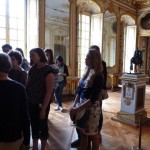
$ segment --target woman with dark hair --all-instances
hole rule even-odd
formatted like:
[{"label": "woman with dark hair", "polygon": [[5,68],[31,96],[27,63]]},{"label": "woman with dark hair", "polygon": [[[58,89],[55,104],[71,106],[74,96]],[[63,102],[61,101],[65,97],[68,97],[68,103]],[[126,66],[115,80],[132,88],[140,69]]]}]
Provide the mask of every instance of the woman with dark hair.
[{"label": "woman with dark hair", "polygon": [[58,76],[59,70],[58,66],[54,63],[53,56],[53,51],[51,49],[47,49],[46,48],[45,53],[47,57],[47,61],[50,66],[51,67],[55,78],[54,91],[55,91],[58,86]]},{"label": "woman with dark hair", "polygon": [[15,50],[19,51],[21,54],[23,58],[22,60],[21,67],[26,71],[28,71],[30,67],[29,68],[29,64],[27,60],[24,56],[23,50],[20,48],[16,48]]},{"label": "woman with dark hair", "polygon": [[101,56],[96,50],[91,50],[93,51],[89,51],[87,55],[85,60],[86,66],[85,72],[81,79],[76,93],[76,97],[72,107],[70,110],[70,115],[75,124],[80,138],[79,137],[80,149],[83,150],[87,150],[88,148],[88,139],[90,138],[92,142],[92,150],[98,150],[99,148],[98,130],[99,124],[99,119],[101,110],[99,106],[101,102],[97,100],[99,100],[99,96],[101,92],[103,86],[104,80],[102,63]]},{"label": "woman with dark hair", "polygon": [[22,68],[20,66],[22,62],[22,57],[21,53],[15,50],[13,50],[9,52],[8,55],[10,56],[12,63],[12,69],[10,71],[8,76],[10,76],[8,77],[24,85],[26,84],[27,76],[27,75],[26,71]]},{"label": "woman with dark hair", "polygon": [[11,60],[9,56],[3,53],[0,53],[0,119],[1,117],[0,124],[0,150],[19,150],[22,142],[22,137],[23,139],[23,143],[22,147],[26,148],[24,149],[29,149],[30,135],[30,128],[28,112],[27,105],[27,99],[25,89],[22,85],[15,81],[8,78],[8,74],[12,66],[11,65]]},{"label": "woman with dark hair", "polygon": [[[107,79],[107,69],[106,62],[102,60],[103,71],[104,79],[103,89],[106,90],[107,90],[107,85],[106,87]],[[103,115],[102,110],[100,114],[99,127],[99,138],[101,143],[102,138],[101,134],[101,130],[103,125]],[[100,49],[97,45],[94,45],[90,46],[89,50],[95,50],[99,53],[100,53]],[[102,107],[102,100],[101,102],[101,109]]]},{"label": "woman with dark hair", "polygon": [[59,69],[58,80],[58,87],[57,87],[55,92],[55,96],[57,103],[57,107],[56,105],[55,111],[61,110],[62,111],[63,111],[62,100],[62,95],[63,89],[66,85],[66,77],[69,76],[68,67],[64,64],[63,59],[61,56],[57,56],[56,59],[56,63]]},{"label": "woman with dark hair", "polygon": [[38,150],[38,139],[40,138],[41,140],[42,150],[45,150],[46,145],[48,137],[48,127],[47,120],[48,122],[49,105],[49,101],[51,96],[53,92],[54,82],[54,76],[53,76],[51,67],[47,64],[47,60],[44,52],[43,49],[39,48],[35,48],[30,51],[30,56],[32,64],[32,67],[30,68],[28,78],[26,87],[27,91],[28,100],[29,108],[29,112],[31,123],[32,132],[33,144],[33,150]]}]

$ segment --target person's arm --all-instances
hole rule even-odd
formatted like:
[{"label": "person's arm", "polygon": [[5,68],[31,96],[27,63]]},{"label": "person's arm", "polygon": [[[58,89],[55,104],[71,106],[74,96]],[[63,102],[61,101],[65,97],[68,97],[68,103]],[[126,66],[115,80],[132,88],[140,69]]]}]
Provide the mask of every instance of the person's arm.
[{"label": "person's arm", "polygon": [[64,72],[63,73],[59,73],[59,75],[61,75],[65,77],[69,76],[68,68],[67,65],[64,65]]},{"label": "person's arm", "polygon": [[65,65],[65,69],[66,77],[69,76],[69,73],[67,65]]},{"label": "person's arm", "polygon": [[107,69],[106,62],[102,61],[103,69],[104,81],[104,83],[103,88],[106,89],[107,89],[106,85],[107,81]]},{"label": "person's arm", "polygon": [[79,83],[79,87],[78,85],[76,92],[75,90],[75,99],[73,103],[72,107],[75,107],[78,102],[79,102],[82,89]]},{"label": "person's arm", "polygon": [[103,87],[104,82],[104,78],[102,76],[98,75],[97,75],[94,80],[93,82],[93,86],[91,87],[89,99],[91,100],[91,103],[96,104],[94,103],[98,100],[99,96],[100,93]]},{"label": "person's arm", "polygon": [[75,107],[78,102],[79,102],[80,96],[77,94],[75,97],[75,99],[73,103],[72,107]]},{"label": "person's arm", "polygon": [[30,76],[31,76],[32,69],[31,67],[28,73],[26,82],[25,87],[27,89],[29,83],[31,78]]},{"label": "person's arm", "polygon": [[54,75],[51,73],[49,73],[46,77],[46,92],[42,106],[40,113],[40,118],[43,119],[45,118],[45,113],[49,103],[51,97],[53,92],[54,82]]},{"label": "person's arm", "polygon": [[102,78],[98,76],[96,76],[93,82],[93,86],[92,86],[90,91],[87,92],[90,92],[90,95],[88,100],[80,105],[81,106],[71,108],[70,113],[71,114],[73,115],[74,114],[79,110],[86,109],[90,107],[94,104],[95,104],[95,103],[98,99],[99,94],[101,89],[102,89],[103,83]]},{"label": "person's arm", "polygon": [[85,109],[86,109],[92,106],[93,104],[90,99],[88,100],[80,105],[81,106],[76,107],[72,107],[70,110],[70,113],[73,117],[74,114],[80,110]]},{"label": "person's arm", "polygon": [[21,71],[20,83],[21,82],[25,87],[27,80],[27,73],[25,71]]},{"label": "person's arm", "polygon": [[21,108],[21,123],[23,134],[23,144],[27,146],[29,146],[30,140],[30,127],[29,116],[28,112],[27,99],[26,93],[24,88],[22,88],[22,90],[20,92]]}]

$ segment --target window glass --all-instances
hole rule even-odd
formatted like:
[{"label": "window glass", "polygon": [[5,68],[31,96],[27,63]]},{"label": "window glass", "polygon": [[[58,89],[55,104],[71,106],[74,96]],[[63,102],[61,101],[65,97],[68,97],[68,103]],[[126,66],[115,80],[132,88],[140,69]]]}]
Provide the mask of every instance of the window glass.
[{"label": "window glass", "polygon": [[6,17],[4,16],[0,16],[0,27],[6,27]]},{"label": "window glass", "polygon": [[18,47],[17,41],[13,40],[10,40],[10,45],[15,49],[17,47]]},{"label": "window glass", "polygon": [[17,38],[20,42],[20,40],[23,41],[24,41],[24,31],[18,30],[18,38]]},{"label": "window glass", "polygon": [[0,28],[0,39],[6,39],[6,29],[4,28]]},{"label": "window glass", "polygon": [[5,16],[6,14],[6,0],[0,0],[0,7],[1,5],[0,10],[0,15]]},{"label": "window glass", "polygon": [[13,29],[17,29],[17,19],[15,18],[10,18],[9,21],[9,27]]},{"label": "window glass", "polygon": [[[23,49],[25,49],[25,43],[27,43],[23,40],[25,40],[25,11],[26,5],[25,1],[27,0],[0,0],[0,36],[0,46],[6,44],[6,43],[10,44],[13,48],[16,47],[20,47]],[[7,13],[7,17],[6,15]]]},{"label": "window glass", "polygon": [[10,40],[17,40],[17,30],[11,29],[9,30],[10,36]]}]

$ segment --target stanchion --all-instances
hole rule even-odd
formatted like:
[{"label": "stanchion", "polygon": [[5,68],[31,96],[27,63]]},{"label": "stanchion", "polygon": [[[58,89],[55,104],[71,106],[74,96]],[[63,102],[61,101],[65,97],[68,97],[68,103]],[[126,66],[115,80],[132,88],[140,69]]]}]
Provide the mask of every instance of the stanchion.
[{"label": "stanchion", "polygon": [[137,146],[133,146],[132,150],[144,150],[141,148],[141,144],[142,130],[142,115],[144,114],[140,114],[140,118],[139,127],[139,145]]}]

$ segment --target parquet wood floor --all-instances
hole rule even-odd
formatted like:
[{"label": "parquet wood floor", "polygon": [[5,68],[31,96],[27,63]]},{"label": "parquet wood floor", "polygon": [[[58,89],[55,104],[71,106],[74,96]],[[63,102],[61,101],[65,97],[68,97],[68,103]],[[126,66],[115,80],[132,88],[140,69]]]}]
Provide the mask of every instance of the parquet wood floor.
[{"label": "parquet wood floor", "polygon": [[[138,127],[135,127],[118,122],[111,120],[112,117],[116,115],[116,114],[120,109],[121,97],[121,93],[120,91],[114,92],[109,91],[109,99],[105,100],[103,103],[103,110],[104,120],[102,132],[102,141],[100,145],[100,150],[131,150],[133,145],[138,145]],[[49,114],[49,138],[47,146],[47,150],[76,150],[72,148],[70,148],[70,143],[76,139],[77,139],[77,135],[75,129],[71,124],[68,113],[67,109],[69,109],[72,102],[72,98],[65,98],[65,102],[64,100],[63,105],[66,109],[66,113],[57,112],[53,111],[56,105],[54,102],[51,106],[51,110]],[[143,150],[150,150],[150,120],[147,121],[147,122],[143,124],[142,133],[142,146]],[[148,111],[148,116],[150,119],[150,86],[147,86],[146,93],[146,99],[145,106],[147,113]]]}]

